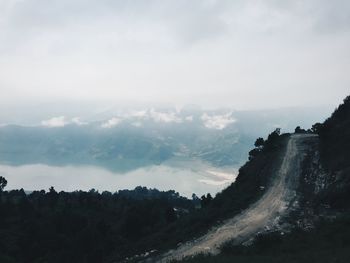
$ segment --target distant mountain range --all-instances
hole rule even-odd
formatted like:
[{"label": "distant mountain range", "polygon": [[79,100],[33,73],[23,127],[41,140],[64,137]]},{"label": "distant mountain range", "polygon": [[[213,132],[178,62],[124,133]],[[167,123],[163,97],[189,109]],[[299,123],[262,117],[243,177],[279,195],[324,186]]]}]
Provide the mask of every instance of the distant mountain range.
[{"label": "distant mountain range", "polygon": [[300,123],[307,127],[322,115],[319,110],[311,110],[306,114],[303,110],[293,109],[258,111],[234,111],[227,109],[205,111],[193,106],[179,110],[173,109],[165,109],[109,110],[90,117],[78,117],[56,116],[44,119],[32,125],[4,125],[0,127],[0,162],[13,165],[40,163],[52,165],[66,165],[75,164],[100,166],[113,170],[126,171],[149,165],[156,165],[172,158],[182,158],[200,160],[217,167],[230,166],[238,167],[245,162],[256,137],[260,136],[280,127],[286,131],[294,129],[296,125]]}]

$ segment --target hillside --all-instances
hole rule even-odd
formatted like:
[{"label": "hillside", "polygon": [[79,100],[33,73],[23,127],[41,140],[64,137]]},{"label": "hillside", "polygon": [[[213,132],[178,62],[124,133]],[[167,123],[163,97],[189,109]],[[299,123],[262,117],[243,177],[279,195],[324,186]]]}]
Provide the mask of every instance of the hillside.
[{"label": "hillside", "polygon": [[[214,197],[207,195],[189,200],[180,196],[174,191],[162,192],[139,187],[132,191],[107,192],[99,193],[94,190],[87,192],[80,191],[71,193],[57,192],[52,188],[49,192],[37,191],[28,195],[22,190],[0,191],[0,233],[2,237],[0,245],[0,262],[125,262],[182,260],[185,255],[196,257],[183,260],[190,262],[255,262],[259,261],[280,262],[306,262],[310,259],[327,262],[335,257],[340,263],[349,258],[350,244],[347,234],[350,230],[349,195],[349,158],[346,145],[349,145],[349,97],[342,104],[323,124],[315,124],[312,131],[295,134],[281,134],[279,128],[268,135],[266,139],[258,138],[255,143],[255,148],[249,152],[249,159],[240,169],[236,181]],[[180,251],[194,251],[194,253],[184,253]],[[196,255],[202,252],[206,255]]]},{"label": "hillside", "polygon": [[322,198],[331,205],[339,208],[343,207],[346,208],[350,207],[348,200],[350,200],[350,95],[344,101],[334,112],[330,118],[329,118],[321,125],[317,124],[316,127],[320,137],[320,147],[322,164],[327,172],[328,187],[324,192]]},{"label": "hillside", "polygon": [[350,179],[349,167],[350,163],[349,154],[350,132],[350,97],[347,97],[344,101],[324,123],[318,123],[313,126],[313,131],[320,136],[317,140],[309,141],[305,146],[306,152],[303,159],[301,170],[297,173],[299,185],[296,191],[297,202],[288,217],[282,220],[284,224],[289,226],[289,229],[270,229],[265,233],[260,231],[255,233],[256,237],[251,241],[249,246],[243,245],[234,239],[226,244],[221,249],[221,254],[216,256],[200,255],[194,258],[185,259],[184,262],[259,262],[263,261],[274,262],[309,262],[313,260],[319,262],[348,262],[350,255],[350,240],[348,236],[350,229],[350,211],[349,207]]},{"label": "hillside", "polygon": [[127,110],[116,109],[95,115],[84,115],[83,117],[61,116],[48,119],[53,113],[46,109],[40,114],[41,118],[31,122],[0,119],[0,164],[21,165],[35,164],[39,163],[56,166],[73,165],[94,165],[118,172],[134,170],[140,167],[160,164],[170,159],[179,157],[188,160],[199,160],[216,167],[228,166],[238,168],[245,162],[249,151],[256,137],[266,134],[278,126],[288,131],[294,129],[295,125],[311,126],[314,121],[326,116],[326,110],[317,108],[299,109],[288,109],[253,111],[235,111],[230,109],[212,110],[202,110],[198,108],[185,107],[180,110],[169,108],[159,109],[138,107]]},{"label": "hillside", "polygon": [[[259,153],[251,153],[251,159],[240,170],[240,175],[235,183],[213,198],[209,195],[191,200],[184,199],[172,192],[160,195],[156,192],[149,197],[150,192],[137,188],[135,192],[121,191],[114,193],[105,192],[99,193],[93,190],[89,192],[80,191],[71,193],[63,192],[56,193],[53,189],[48,192],[38,190],[27,196],[23,190],[7,191],[1,193],[0,211],[6,211],[1,218],[0,231],[3,235],[0,256],[2,262],[17,262],[29,257],[29,262],[39,262],[43,260],[50,262],[70,262],[68,258],[74,259],[74,262],[96,262],[96,257],[101,262],[108,262],[119,261],[131,256],[137,255],[151,251],[164,251],[205,232],[219,221],[224,220],[238,213],[260,197],[263,193],[260,187],[267,187],[271,179],[269,175],[278,165],[288,135],[280,136],[278,130],[270,134],[265,149],[259,149]],[[94,246],[91,242],[99,239],[100,246]],[[277,162],[268,162],[275,159]],[[197,208],[200,202],[201,208]],[[72,240],[77,243],[72,244]]]},{"label": "hillside", "polygon": [[221,247],[226,243],[232,240],[236,244],[248,242],[259,233],[275,231],[287,231],[291,228],[285,225],[285,219],[292,212],[298,209],[298,197],[295,193],[298,185],[298,173],[301,169],[303,157],[307,149],[304,145],[315,139],[316,135],[306,134],[296,134],[290,136],[286,149],[283,153],[284,157],[282,162],[277,170],[273,171],[274,177],[267,186],[260,186],[260,190],[264,192],[259,200],[233,218],[226,220],[223,224],[213,228],[205,235],[195,240],[180,247],[174,251],[170,251],[168,256],[159,261],[167,262],[173,259],[180,259],[187,257],[195,256],[202,253],[215,255],[220,253]]}]

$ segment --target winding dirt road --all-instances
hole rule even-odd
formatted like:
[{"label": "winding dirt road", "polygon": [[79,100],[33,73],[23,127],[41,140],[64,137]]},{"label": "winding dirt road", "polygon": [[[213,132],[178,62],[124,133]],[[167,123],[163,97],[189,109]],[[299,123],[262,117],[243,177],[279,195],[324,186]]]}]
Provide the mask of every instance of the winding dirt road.
[{"label": "winding dirt road", "polygon": [[174,250],[168,252],[157,262],[168,262],[172,260],[180,260],[185,257],[189,257],[201,253],[219,254],[221,245],[231,240],[238,244],[249,240],[254,237],[257,233],[276,228],[282,215],[286,215],[296,198],[296,188],[298,184],[302,161],[307,149],[304,143],[308,140],[315,138],[315,135],[305,134],[296,134],[290,136],[281,165],[275,177],[274,181],[262,198],[240,214],[226,221],[221,225],[213,228],[205,235],[193,241],[184,244]]}]

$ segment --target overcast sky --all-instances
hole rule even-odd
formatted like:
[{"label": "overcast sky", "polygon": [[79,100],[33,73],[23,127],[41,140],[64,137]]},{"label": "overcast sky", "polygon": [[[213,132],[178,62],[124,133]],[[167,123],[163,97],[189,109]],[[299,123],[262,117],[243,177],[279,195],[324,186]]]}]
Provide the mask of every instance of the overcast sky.
[{"label": "overcast sky", "polygon": [[0,103],[5,104],[42,101],[105,101],[136,103],[143,102],[157,102],[177,104],[198,104],[204,106],[228,106],[239,109],[266,108],[328,104],[337,105],[350,91],[350,0],[285,0],[263,0],[259,1],[237,0],[143,0],[0,0]]}]

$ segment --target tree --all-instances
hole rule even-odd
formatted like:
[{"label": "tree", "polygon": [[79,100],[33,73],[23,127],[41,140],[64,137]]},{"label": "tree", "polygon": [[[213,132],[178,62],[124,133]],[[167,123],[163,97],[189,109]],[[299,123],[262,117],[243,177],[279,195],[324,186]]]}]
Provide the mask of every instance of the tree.
[{"label": "tree", "polygon": [[57,193],[52,185],[49,189],[49,193],[54,194],[56,194]]},{"label": "tree", "polygon": [[212,201],[213,198],[212,197],[210,193],[207,194],[207,199],[209,202]]},{"label": "tree", "polygon": [[210,193],[208,193],[206,197],[204,194],[201,198],[201,206],[204,207],[208,206],[212,200],[213,199]]},{"label": "tree", "polygon": [[277,134],[279,136],[281,133],[281,128],[276,128],[274,132],[273,133]]},{"label": "tree", "polygon": [[249,152],[249,160],[251,160],[261,152],[261,150],[257,148],[255,148],[250,151]]},{"label": "tree", "polygon": [[273,132],[269,134],[267,139],[264,144],[264,150],[269,151],[276,149],[278,146],[279,139],[281,131],[281,130],[282,129],[278,128],[273,131]]},{"label": "tree", "polygon": [[299,126],[298,125],[295,129],[295,133],[301,133],[301,127]]},{"label": "tree", "polygon": [[273,130],[273,132],[269,134],[267,141],[270,143],[270,142],[274,142],[275,140],[279,138],[281,129],[280,128],[276,128],[274,132]]},{"label": "tree", "polygon": [[6,186],[7,185],[7,181],[4,177],[0,176],[0,191],[4,191],[3,190]]},{"label": "tree", "polygon": [[300,126],[297,126],[295,129],[295,133],[305,133],[306,132],[304,128],[303,130]]},{"label": "tree", "polygon": [[199,198],[194,192],[192,195],[192,199],[193,201],[198,200],[199,200]]},{"label": "tree", "polygon": [[259,148],[263,147],[265,142],[263,138],[260,137],[255,141],[254,146]]},{"label": "tree", "polygon": [[321,130],[323,125],[321,123],[317,123],[313,125],[312,126],[311,131],[314,133],[319,134],[319,133]]},{"label": "tree", "polygon": [[165,214],[165,218],[168,223],[173,222],[177,219],[176,213],[175,212],[173,208],[169,207],[167,209],[166,207]]}]

